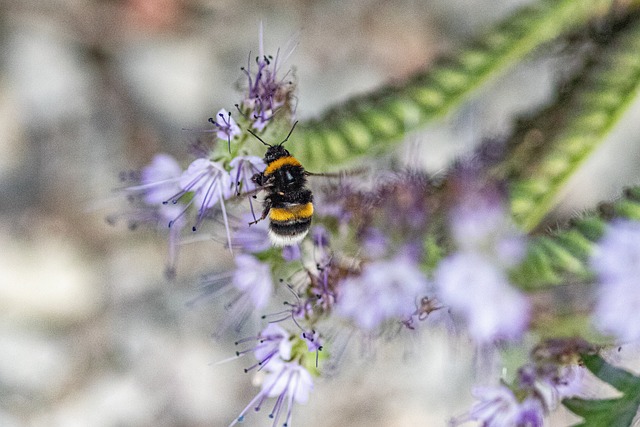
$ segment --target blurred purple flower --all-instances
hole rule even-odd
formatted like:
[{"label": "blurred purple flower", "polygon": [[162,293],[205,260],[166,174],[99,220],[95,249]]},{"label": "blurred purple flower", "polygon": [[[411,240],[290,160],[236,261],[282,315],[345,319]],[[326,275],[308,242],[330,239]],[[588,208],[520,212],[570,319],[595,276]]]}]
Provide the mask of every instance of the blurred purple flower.
[{"label": "blurred purple flower", "polygon": [[360,275],[346,278],[340,286],[340,292],[336,306],[337,314],[350,319],[359,327],[366,330],[372,330],[388,319],[394,318],[401,320],[411,315],[415,308],[415,300],[427,289],[427,279],[415,264],[403,258],[397,258],[390,261],[381,261],[365,265]]},{"label": "blurred purple flower", "polygon": [[180,190],[179,181],[182,173],[182,169],[176,160],[170,155],[164,153],[160,153],[155,155],[150,163],[142,169],[140,177],[141,179],[141,184],[138,188],[144,190],[144,199],[147,204],[154,206],[160,206]]},{"label": "blurred purple flower", "polygon": [[503,385],[492,387],[475,387],[472,393],[479,401],[474,404],[468,413],[458,418],[452,420],[450,424],[456,426],[471,421],[479,421],[483,427],[514,427],[518,426],[539,427],[543,426],[544,409],[538,400],[528,398],[521,402],[517,400],[512,390]]},{"label": "blurred purple flower", "polygon": [[273,292],[273,286],[270,265],[260,261],[252,255],[244,254],[238,254],[235,258],[236,268],[233,274],[232,282],[235,287],[242,292],[248,295],[255,309],[261,309],[267,306]]},{"label": "blurred purple flower", "polygon": [[288,262],[299,260],[301,259],[302,255],[301,250],[298,244],[293,244],[295,245],[288,245],[283,247],[282,250],[282,255],[284,260]]},{"label": "blurred purple flower", "polygon": [[330,235],[326,228],[321,225],[315,225],[311,230],[311,234],[313,243],[316,247],[325,248],[329,247],[330,239]]},{"label": "blurred purple flower", "polygon": [[482,253],[494,259],[501,265],[508,268],[517,265],[525,255],[526,249],[526,241],[523,235],[517,229],[500,200],[486,200],[480,197],[476,196],[455,208],[450,216],[450,229],[454,240],[459,250],[473,252]]},{"label": "blurred purple flower", "polygon": [[591,265],[599,280],[595,310],[593,314],[594,323],[602,331],[612,335],[623,342],[640,340],[640,223],[629,221],[618,220],[612,223],[599,242],[591,258]]},{"label": "blurred purple flower", "polygon": [[242,252],[256,254],[270,249],[272,245],[268,235],[269,230],[267,221],[261,221],[255,224],[250,225],[248,224],[256,219],[250,214],[246,214],[242,216],[239,227],[235,229],[232,235],[232,242],[234,249],[239,248]]},{"label": "blurred purple flower", "polygon": [[385,256],[385,255],[389,249],[389,242],[387,237],[376,227],[368,227],[363,233],[361,237],[363,253],[370,259],[379,259]]},{"label": "blurred purple flower", "polygon": [[538,365],[530,364],[524,366],[518,370],[517,379],[517,387],[524,393],[539,401],[541,406],[548,412],[555,409],[563,398],[577,396],[582,392],[585,368],[578,365],[559,365],[555,363]]},{"label": "blurred purple flower", "polygon": [[139,184],[126,189],[129,193],[134,194],[141,198],[145,205],[138,208],[135,212],[127,214],[131,223],[136,224],[140,222],[151,223],[155,225],[160,224],[169,229],[169,235],[167,276],[175,275],[175,265],[177,258],[181,231],[185,225],[185,221],[182,217],[186,206],[178,202],[169,204],[167,200],[171,199],[175,194],[181,191],[179,184],[180,178],[183,172],[177,161],[171,155],[160,153],[155,155],[151,162],[143,168],[139,176]]},{"label": "blurred purple flower", "polygon": [[560,367],[556,375],[551,378],[547,379],[547,381],[555,390],[558,401],[567,398],[578,396],[584,391],[584,381],[586,372],[586,368],[577,364]]},{"label": "blurred purple flower", "polygon": [[441,261],[435,271],[435,283],[439,291],[438,295],[444,305],[449,306],[454,313],[460,315],[465,319],[471,336],[477,343],[482,344],[498,339],[514,340],[520,338],[524,332],[529,320],[530,312],[530,303],[524,295],[510,285],[504,272],[479,254],[462,252],[450,256]]}]

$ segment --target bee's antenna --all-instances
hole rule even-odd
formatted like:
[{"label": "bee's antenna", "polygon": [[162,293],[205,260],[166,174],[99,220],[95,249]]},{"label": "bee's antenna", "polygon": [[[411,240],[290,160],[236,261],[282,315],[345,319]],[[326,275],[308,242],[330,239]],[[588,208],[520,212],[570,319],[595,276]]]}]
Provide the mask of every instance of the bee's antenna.
[{"label": "bee's antenna", "polygon": [[249,129],[246,130],[261,142],[265,145],[271,147],[273,146],[269,144],[262,140],[259,136]]},{"label": "bee's antenna", "polygon": [[295,128],[298,122],[297,120],[293,125],[289,133],[285,139],[279,144],[277,145],[281,146],[287,141]]}]

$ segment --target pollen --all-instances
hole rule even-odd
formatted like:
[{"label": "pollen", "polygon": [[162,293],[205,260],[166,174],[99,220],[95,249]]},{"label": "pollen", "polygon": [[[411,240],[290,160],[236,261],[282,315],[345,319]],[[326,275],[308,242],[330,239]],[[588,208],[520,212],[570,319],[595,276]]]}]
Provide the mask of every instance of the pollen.
[{"label": "pollen", "polygon": [[310,201],[309,203],[297,205],[291,207],[283,208],[271,208],[269,213],[269,217],[271,221],[280,222],[284,222],[302,219],[306,219],[312,216],[314,210],[313,205]]},{"label": "pollen", "polygon": [[278,169],[282,167],[287,165],[296,166],[301,166],[301,163],[295,158],[291,156],[285,156],[287,157],[282,157],[270,163],[265,170],[263,174],[268,175],[272,174]]}]

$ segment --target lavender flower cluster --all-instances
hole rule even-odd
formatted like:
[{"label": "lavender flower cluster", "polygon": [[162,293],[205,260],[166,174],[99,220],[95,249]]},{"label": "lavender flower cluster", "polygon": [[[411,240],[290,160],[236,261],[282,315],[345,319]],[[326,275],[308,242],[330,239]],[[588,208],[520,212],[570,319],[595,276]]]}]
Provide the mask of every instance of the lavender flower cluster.
[{"label": "lavender flower cluster", "polygon": [[[248,317],[258,315],[264,327],[238,339],[236,358],[254,358],[244,372],[261,372],[260,391],[229,427],[243,420],[250,411],[260,411],[270,398],[275,400],[268,413],[274,425],[291,426],[294,403],[305,403],[313,389],[314,378],[323,375],[323,364],[330,361],[335,337],[346,330],[371,340],[391,330],[399,334],[435,326],[445,318],[479,347],[522,343],[535,313],[531,298],[511,283],[511,273],[522,262],[527,250],[527,236],[520,232],[509,216],[504,186],[485,173],[491,161],[477,153],[458,162],[446,176],[433,177],[422,171],[377,172],[374,176],[363,174],[336,179],[320,179],[322,187],[315,192],[314,224],[307,238],[299,244],[277,249],[270,244],[266,220],[250,226],[256,219],[254,204],[260,189],[251,178],[266,169],[258,151],[264,148],[248,131],[254,132],[266,139],[291,126],[295,113],[295,84],[280,75],[282,58],[265,56],[261,47],[255,63],[241,69],[246,78],[245,93],[234,115],[223,109],[211,120],[213,140],[198,147],[199,156],[184,169],[167,154],[157,154],[127,189],[136,209],[128,214],[132,224],[151,223],[169,232],[169,271],[174,272],[181,237],[200,230],[206,222],[218,227],[222,218],[227,247],[234,253],[235,270],[203,277],[202,286],[218,298],[226,298],[233,311],[218,331],[242,331]],[[478,402],[465,414],[450,420],[454,426],[475,420],[486,426],[540,426],[562,398],[579,394],[582,373],[577,354],[595,350],[586,343],[573,340],[554,340],[541,343],[532,353],[531,360],[509,381],[503,378],[501,385],[477,387],[472,391]],[[640,259],[640,224],[619,221],[609,228],[591,262],[599,282],[593,321],[601,331],[623,341],[640,339],[640,322],[629,321],[638,317],[640,302],[637,298],[620,299],[618,295],[634,295]],[[286,309],[272,312],[271,304],[284,296]]]}]

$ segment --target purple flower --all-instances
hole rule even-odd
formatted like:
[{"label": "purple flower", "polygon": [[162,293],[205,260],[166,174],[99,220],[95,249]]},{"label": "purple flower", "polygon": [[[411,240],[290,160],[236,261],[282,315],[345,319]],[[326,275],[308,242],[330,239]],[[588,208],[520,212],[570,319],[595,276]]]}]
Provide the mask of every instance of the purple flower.
[{"label": "purple flower", "polygon": [[273,292],[273,286],[270,266],[260,261],[252,255],[244,254],[240,254],[235,257],[236,269],[234,272],[232,282],[234,286],[242,292],[248,295],[255,309],[262,309],[267,305]]},{"label": "purple flower", "polygon": [[241,412],[239,416],[228,426],[231,427],[238,423],[243,421],[246,414],[252,407],[256,412],[260,410],[267,398],[275,397],[276,401],[269,415],[270,418],[274,419],[274,426],[278,424],[280,418],[284,416],[284,421],[283,426],[291,426],[292,412],[294,403],[307,403],[310,392],[313,388],[313,380],[311,374],[302,366],[295,362],[285,362],[275,359],[264,368],[268,373],[262,384],[261,390]]},{"label": "purple flower", "polygon": [[472,393],[479,401],[474,404],[468,414],[453,420],[450,424],[456,426],[471,421],[479,421],[483,427],[514,427],[518,426],[539,427],[543,426],[544,409],[538,400],[527,398],[523,402],[519,402],[516,398],[512,390],[503,385],[494,387],[476,387]]},{"label": "purple flower", "polygon": [[294,400],[299,403],[306,403],[310,392],[313,388],[313,381],[309,372],[302,366],[294,362],[289,363],[283,362],[270,364],[267,369],[271,373],[265,380],[262,386],[263,391],[268,390],[268,397],[283,396],[289,396],[292,401]]},{"label": "purple flower", "polygon": [[256,156],[238,156],[231,160],[230,165],[230,176],[232,181],[231,185],[235,188],[235,192],[237,195],[253,191],[259,187],[251,180],[254,174],[264,171],[266,165],[262,159]]},{"label": "purple flower", "polygon": [[526,251],[526,242],[523,236],[517,229],[500,200],[484,199],[477,196],[456,207],[451,215],[450,228],[454,241],[459,249],[463,251],[482,253],[492,258],[505,267],[512,267],[518,264],[524,256]]},{"label": "purple flower", "polygon": [[300,333],[300,337],[306,342],[307,346],[309,352],[313,352],[317,351],[322,350],[322,340],[318,331],[311,330]]},{"label": "purple flower", "polygon": [[394,318],[400,319],[411,315],[415,308],[415,301],[427,288],[427,279],[417,267],[416,265],[403,258],[398,258],[391,261],[381,261],[366,265],[359,276],[349,277],[341,283],[339,297],[336,305],[337,313],[342,316],[349,318],[359,327],[366,330],[372,330],[386,320]]},{"label": "purple flower", "polygon": [[301,259],[302,255],[301,250],[298,244],[294,244],[296,245],[288,245],[283,247],[282,250],[282,255],[284,260],[288,262],[299,260]]},{"label": "purple flower", "polygon": [[518,370],[516,383],[518,390],[534,399],[537,399],[542,407],[547,411],[555,409],[561,400],[566,397],[570,397],[578,395],[582,390],[585,368],[575,365],[562,365],[557,362],[546,362],[548,363],[528,364],[522,367]]},{"label": "purple flower", "polygon": [[242,252],[255,253],[259,253],[270,249],[272,245],[268,235],[269,230],[267,221],[261,221],[252,225],[248,224],[256,219],[250,214],[244,214],[241,219],[241,224],[233,233],[232,238],[233,248],[239,248]]},{"label": "purple flower", "polygon": [[[305,403],[308,399],[309,394],[313,387],[313,382],[310,373],[299,363],[299,359],[292,360],[293,352],[292,336],[281,327],[274,323],[270,323],[255,339],[259,343],[251,350],[237,352],[238,357],[252,350],[258,362],[249,368],[245,369],[245,373],[255,368],[268,372],[263,380],[261,390],[255,398],[243,409],[238,417],[231,423],[230,427],[244,420],[244,416],[252,407],[256,412],[260,410],[267,398],[276,397],[276,402],[269,416],[274,419],[274,427],[284,413],[285,421],[283,426],[290,426],[292,411],[294,402]],[[319,337],[314,335],[315,339],[319,342]],[[246,339],[235,344],[247,341]]]},{"label": "purple flower", "polygon": [[243,101],[239,107],[248,118],[253,121],[252,127],[260,132],[281,108],[285,108],[287,114],[292,114],[293,110],[292,102],[295,85],[291,81],[284,79],[288,76],[278,77],[279,68],[292,52],[293,48],[289,49],[284,59],[280,60],[279,51],[275,58],[264,55],[262,28],[261,26],[259,41],[259,52],[256,62],[257,69],[253,72],[250,61],[247,67],[242,69],[247,78],[247,92]]},{"label": "purple flower", "polygon": [[180,235],[185,223],[183,215],[186,206],[178,202],[169,204],[165,202],[181,190],[179,184],[180,178],[183,172],[177,161],[168,154],[161,153],[155,155],[151,162],[141,170],[139,185],[128,187],[127,192],[140,196],[145,205],[130,214],[132,223],[143,222],[152,223],[156,225],[160,224],[164,227],[168,226],[169,251],[167,273],[168,277],[175,274],[175,265],[178,254]]},{"label": "purple flower", "polygon": [[330,239],[329,233],[324,226],[320,225],[315,225],[311,230],[312,239],[314,246],[321,248],[325,248],[329,247]]},{"label": "purple flower", "polygon": [[160,206],[180,190],[179,180],[182,173],[182,169],[176,160],[170,155],[164,153],[160,153],[155,155],[150,164],[143,168],[141,172],[141,185],[136,188],[144,189],[144,199],[147,204],[154,206]]},{"label": "purple flower", "polygon": [[216,326],[213,336],[220,337],[231,329],[236,333],[240,332],[247,323],[257,324],[260,312],[269,303],[273,290],[270,267],[251,255],[245,254],[240,254],[235,257],[236,269],[220,273],[214,273],[203,276],[199,283],[202,290],[201,294],[188,303],[194,305],[204,300],[216,300],[224,303],[224,307],[227,312]]},{"label": "purple flower", "polygon": [[[544,422],[544,416],[551,410],[555,409],[563,397],[575,395],[585,369],[577,366],[562,365],[561,362],[550,359],[546,361],[539,360],[537,364],[530,363],[519,369],[513,386],[477,387],[473,390],[473,394],[479,401],[474,404],[469,412],[461,417],[453,420],[452,424],[456,425],[471,421],[480,421],[483,426],[507,427],[516,426],[542,426]],[[576,367],[583,371],[575,371]]]},{"label": "purple flower", "polygon": [[361,239],[362,243],[363,253],[370,259],[377,259],[383,257],[387,252],[389,248],[389,240],[378,228],[372,227],[368,227],[364,232]]},{"label": "purple flower", "polygon": [[254,354],[257,360],[262,361],[264,366],[264,361],[275,356],[284,361],[288,361],[291,359],[292,349],[292,344],[290,338],[290,334],[280,326],[274,323],[270,323],[259,335],[260,345],[254,349]]},{"label": "purple flower", "polygon": [[591,265],[599,280],[595,310],[593,314],[594,322],[601,331],[612,335],[623,342],[640,340],[640,223],[620,220],[612,223],[601,239],[591,258]]},{"label": "purple flower", "polygon": [[209,118],[209,122],[215,125],[217,129],[218,129],[216,133],[217,137],[225,141],[229,141],[236,136],[242,134],[241,130],[235,121],[231,116],[231,114],[224,109],[221,109],[216,115],[215,121],[213,118]]},{"label": "purple flower", "polygon": [[231,197],[230,184],[230,175],[221,165],[208,159],[201,158],[193,161],[182,175],[180,181],[180,187],[187,192],[193,192],[197,204],[200,205],[200,210],[205,211],[213,206],[220,200]]},{"label": "purple flower", "polygon": [[524,295],[509,284],[505,272],[500,269],[483,257],[474,253],[457,253],[441,261],[435,272],[435,281],[442,303],[450,307],[453,312],[462,316],[466,321],[471,337],[480,344],[488,343],[496,339],[505,339],[514,340],[520,338],[528,323],[530,312],[530,303]]},{"label": "purple flower", "polygon": [[184,196],[189,193],[193,193],[193,199],[188,203],[187,208],[191,203],[195,203],[199,206],[197,219],[192,228],[193,232],[197,229],[211,208],[219,202],[223,216],[229,248],[231,249],[231,238],[226,211],[224,203],[224,199],[231,196],[230,177],[228,172],[219,164],[210,160],[201,158],[193,161],[182,175],[180,179],[180,186],[183,190],[177,194],[170,200],[174,204]]},{"label": "purple flower", "polygon": [[586,368],[585,367],[576,364],[560,367],[558,372],[554,377],[547,380],[550,385],[554,387],[557,398],[558,401],[565,398],[568,398],[580,395],[584,387],[584,380],[586,372]]},{"label": "purple flower", "polygon": [[236,342],[235,345],[243,344],[249,341],[258,341],[254,347],[241,351],[236,351],[236,356],[243,356],[249,353],[253,353],[258,362],[251,366],[245,369],[245,373],[257,368],[260,370],[264,369],[271,361],[287,361],[291,360],[293,347],[290,334],[275,323],[271,323],[256,336],[242,339]]}]

